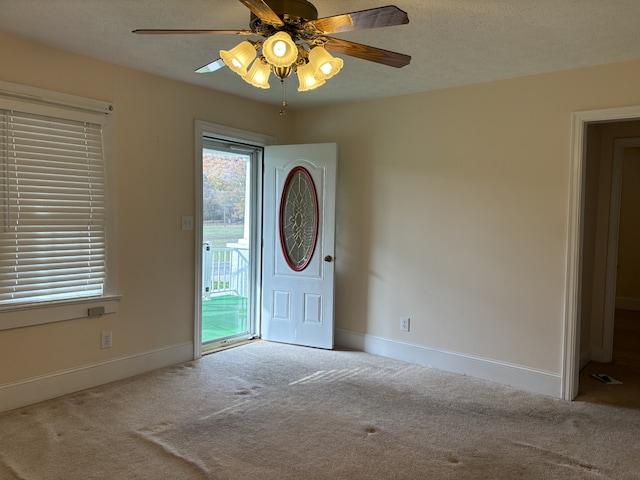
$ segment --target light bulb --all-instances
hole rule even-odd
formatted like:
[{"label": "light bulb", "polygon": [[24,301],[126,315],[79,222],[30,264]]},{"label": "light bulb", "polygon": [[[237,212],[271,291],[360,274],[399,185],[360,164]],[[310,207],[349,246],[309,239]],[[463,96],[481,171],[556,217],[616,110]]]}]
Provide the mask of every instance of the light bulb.
[{"label": "light bulb", "polygon": [[242,77],[246,82],[256,87],[266,89],[270,88],[269,77],[271,72],[271,68],[267,63],[263,62],[263,58],[261,57],[255,60],[252,65],[248,72]]},{"label": "light bulb", "polygon": [[281,58],[282,57],[286,54],[287,50],[287,44],[283,41],[278,41],[274,44],[273,48],[273,51],[275,55]]},{"label": "light bulb", "polygon": [[257,54],[256,50],[253,44],[245,40],[229,51],[220,50],[220,55],[225,64],[233,71],[241,76],[246,74],[247,69]]},{"label": "light bulb", "polygon": [[298,49],[296,43],[294,42],[289,34],[283,31],[279,31],[263,42],[262,52],[268,63],[276,67],[289,67],[295,62],[298,57]]},{"label": "light bulb", "polygon": [[311,65],[313,65],[317,72],[317,75],[327,80],[336,75],[342,68],[344,63],[342,59],[331,56],[323,46],[316,46],[309,51],[309,61]]},{"label": "light bulb", "polygon": [[325,79],[320,77],[316,73],[317,71],[312,64],[308,63],[297,68],[297,74],[299,82],[299,86],[298,91],[301,92],[308,91],[317,88],[325,83]]}]

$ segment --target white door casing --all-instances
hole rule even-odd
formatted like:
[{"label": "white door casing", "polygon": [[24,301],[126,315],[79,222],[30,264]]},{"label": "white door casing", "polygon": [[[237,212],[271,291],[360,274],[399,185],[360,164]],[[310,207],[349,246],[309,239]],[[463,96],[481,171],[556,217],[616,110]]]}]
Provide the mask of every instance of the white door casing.
[{"label": "white door casing", "polygon": [[[329,349],[333,349],[334,329],[334,294],[335,192],[337,153],[337,144],[313,144],[306,145],[272,146],[265,148],[264,184],[264,232],[262,302],[262,338],[266,340]],[[285,208],[281,206],[286,185],[288,194]],[[307,204],[315,195],[317,199],[316,209]],[[290,241],[295,236],[300,242]]]}]

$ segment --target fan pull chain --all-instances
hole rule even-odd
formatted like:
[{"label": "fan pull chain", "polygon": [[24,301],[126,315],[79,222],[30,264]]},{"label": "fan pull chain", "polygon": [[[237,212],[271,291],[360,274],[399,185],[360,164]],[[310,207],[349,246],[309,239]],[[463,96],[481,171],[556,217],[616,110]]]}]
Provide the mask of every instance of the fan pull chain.
[{"label": "fan pull chain", "polygon": [[279,112],[280,117],[281,116],[285,116],[287,112],[286,107],[288,106],[288,102],[286,99],[286,84],[285,79],[281,79],[282,89],[282,97],[283,95],[282,107]]}]

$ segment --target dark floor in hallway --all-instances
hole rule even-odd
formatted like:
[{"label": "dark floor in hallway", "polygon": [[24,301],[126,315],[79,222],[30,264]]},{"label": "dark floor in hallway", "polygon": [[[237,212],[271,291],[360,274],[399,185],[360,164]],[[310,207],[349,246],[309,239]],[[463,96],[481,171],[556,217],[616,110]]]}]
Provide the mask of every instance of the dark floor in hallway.
[{"label": "dark floor in hallway", "polygon": [[[613,362],[609,363],[590,362],[580,371],[578,401],[597,403],[640,409],[640,311],[634,311],[617,309],[615,313],[614,326]],[[591,377],[592,373],[602,373],[622,382],[620,385],[603,383]]]}]

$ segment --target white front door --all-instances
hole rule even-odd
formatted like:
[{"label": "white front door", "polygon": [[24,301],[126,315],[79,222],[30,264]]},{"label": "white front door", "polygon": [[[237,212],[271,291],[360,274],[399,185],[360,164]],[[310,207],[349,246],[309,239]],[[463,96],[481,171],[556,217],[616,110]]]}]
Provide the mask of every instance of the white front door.
[{"label": "white front door", "polygon": [[313,144],[306,145],[272,146],[265,148],[264,188],[264,237],[262,299],[262,338],[266,340],[329,349],[333,349],[334,327],[334,313],[333,294],[334,290],[335,186],[337,155],[337,144]]}]

